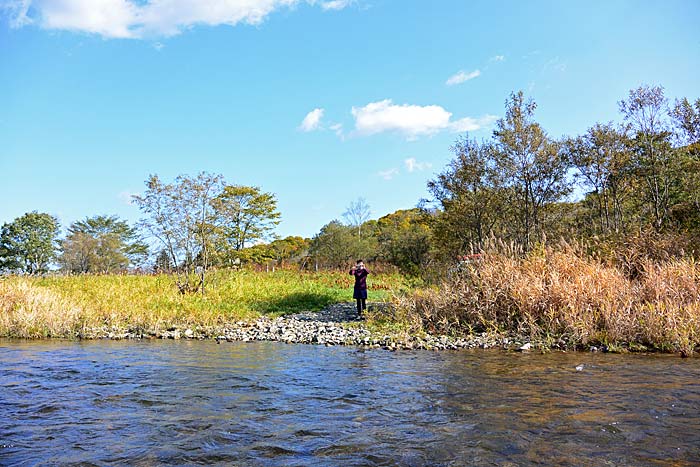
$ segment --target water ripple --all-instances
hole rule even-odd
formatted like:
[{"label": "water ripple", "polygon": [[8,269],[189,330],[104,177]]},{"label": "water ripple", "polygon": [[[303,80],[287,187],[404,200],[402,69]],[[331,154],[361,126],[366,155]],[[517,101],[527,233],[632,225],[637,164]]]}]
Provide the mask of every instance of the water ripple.
[{"label": "water ripple", "polygon": [[683,360],[668,356],[637,356],[569,354],[529,355],[482,351],[449,353],[371,351],[259,342],[218,345],[207,342],[69,342],[0,340],[0,465],[138,465],[330,466],[573,465],[688,466],[700,464],[700,359]]}]

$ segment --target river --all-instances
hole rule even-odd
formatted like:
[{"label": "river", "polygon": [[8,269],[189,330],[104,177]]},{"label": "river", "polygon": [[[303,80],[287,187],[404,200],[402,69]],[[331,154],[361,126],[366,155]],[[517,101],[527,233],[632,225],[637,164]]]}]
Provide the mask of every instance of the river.
[{"label": "river", "polygon": [[217,344],[209,341],[32,341],[0,340],[0,465],[110,465],[363,466],[568,465],[579,466],[700,466],[700,358],[683,359],[666,355],[624,355],[573,353],[505,353],[500,351],[400,352],[262,342]]}]

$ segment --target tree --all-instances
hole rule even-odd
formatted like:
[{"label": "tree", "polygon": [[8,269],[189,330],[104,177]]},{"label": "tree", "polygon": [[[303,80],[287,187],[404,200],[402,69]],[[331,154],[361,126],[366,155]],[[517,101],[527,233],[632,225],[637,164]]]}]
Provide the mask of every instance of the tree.
[{"label": "tree", "polygon": [[670,111],[670,115],[676,128],[681,140],[681,144],[690,145],[694,145],[700,143],[700,97],[692,104],[686,97],[681,100],[676,100],[674,106]]},{"label": "tree", "polygon": [[[146,189],[143,195],[134,197],[135,203],[146,216],[138,224],[159,241],[170,256],[173,266],[178,274],[177,285],[182,293],[200,290],[204,293],[204,274],[209,264],[209,247],[213,241],[213,211],[211,207],[212,201],[221,191],[223,176],[202,172],[195,177],[179,175],[172,184],[164,184],[157,175],[151,175],[146,182]],[[200,267],[199,283],[193,284],[191,276],[196,266]]]},{"label": "tree", "polygon": [[227,266],[231,267],[235,267],[238,262],[238,264],[245,263],[250,263],[259,265],[268,263],[274,261],[274,252],[269,244],[261,243],[248,247],[244,248],[235,252],[235,256],[229,254],[227,261]]},{"label": "tree", "polygon": [[364,198],[360,197],[357,200],[351,203],[343,214],[343,218],[346,220],[347,224],[356,228],[358,239],[361,239],[362,235],[362,226],[369,218],[371,213],[369,205]]},{"label": "tree", "polygon": [[120,271],[143,262],[148,253],[148,246],[140,240],[136,229],[129,226],[127,222],[115,216],[109,216],[99,215],[75,222],[68,228],[68,233],[65,239],[61,242],[62,248],[60,263],[65,270],[75,273],[90,273],[99,272],[106,273]]},{"label": "tree", "polygon": [[570,184],[566,177],[568,166],[566,159],[560,154],[558,145],[550,140],[540,125],[533,120],[536,105],[534,101],[526,99],[521,91],[517,93],[512,93],[506,103],[506,117],[498,120],[494,133],[496,166],[506,181],[506,186],[512,189],[513,193],[512,201],[518,218],[519,229],[516,233],[526,251],[531,247],[533,233],[537,235],[544,232],[544,207],[549,203],[558,201],[570,192]]},{"label": "tree", "polygon": [[431,231],[429,214],[418,208],[408,210],[400,210],[382,217],[377,221],[379,233],[380,257],[398,268],[403,272],[409,274],[418,274],[423,268],[429,264],[431,257]]},{"label": "tree", "polygon": [[508,190],[504,188],[505,181],[496,164],[493,146],[487,142],[480,143],[465,136],[457,140],[451,149],[455,157],[448,165],[447,169],[428,183],[428,190],[439,203],[441,208],[434,220],[434,235],[443,252],[449,257],[462,253],[473,247],[479,249],[487,236],[491,235],[498,223],[503,223],[509,212]]},{"label": "tree", "polygon": [[317,265],[319,264],[337,268],[341,268],[348,264],[350,259],[358,256],[357,241],[354,237],[353,228],[345,225],[335,220],[322,227],[319,233],[314,236],[311,242],[310,253],[316,259]]},{"label": "tree", "polygon": [[245,262],[259,264],[273,263],[273,271],[276,265],[283,265],[285,261],[298,261],[308,256],[310,240],[297,236],[290,236],[280,239],[276,239],[269,243],[260,243],[243,249],[236,252],[237,258]]},{"label": "tree", "polygon": [[[700,175],[700,97],[692,104],[686,97],[681,100],[676,100],[674,106],[669,113],[676,131],[676,139],[680,147],[678,151],[681,158],[681,179],[683,191],[682,196],[682,204],[686,206],[685,211],[690,211],[689,215],[685,215],[683,221],[689,217],[697,219],[696,223],[700,225]],[[676,207],[675,211],[683,211],[682,207]]]},{"label": "tree", "polygon": [[666,119],[668,104],[661,86],[651,87],[645,85],[630,91],[627,99],[617,102],[624,119],[630,126],[631,137],[634,142],[633,157],[634,168],[639,178],[646,183],[646,198],[650,207],[655,228],[660,231],[669,220],[671,201],[678,177],[679,160],[672,151],[670,126]]},{"label": "tree", "polygon": [[212,200],[218,234],[218,240],[219,248],[224,250],[225,255],[231,256],[245,248],[247,244],[268,239],[275,226],[280,223],[280,214],[277,209],[277,201],[274,194],[262,192],[259,187],[235,185],[224,186],[222,192]]},{"label": "tree", "polygon": [[296,259],[307,254],[310,244],[310,240],[299,236],[289,236],[282,239],[277,239],[270,243],[270,248],[275,260],[279,263],[282,263],[283,261]]},{"label": "tree", "polygon": [[157,255],[154,262],[154,272],[159,273],[169,273],[173,271],[173,267],[170,256],[165,249],[161,249]]},{"label": "tree", "polygon": [[623,204],[632,184],[631,175],[631,151],[630,144],[622,129],[615,128],[611,122],[607,124],[597,124],[587,130],[584,135],[566,140],[563,145],[563,150],[578,172],[578,177],[590,191],[588,196],[596,203],[598,231],[602,233],[612,231],[619,232],[624,226]]},{"label": "tree", "polygon": [[0,233],[0,269],[23,272],[33,274],[46,272],[56,255],[56,241],[59,230],[59,224],[57,219],[49,214],[33,211],[15,219],[13,222],[4,224]]}]

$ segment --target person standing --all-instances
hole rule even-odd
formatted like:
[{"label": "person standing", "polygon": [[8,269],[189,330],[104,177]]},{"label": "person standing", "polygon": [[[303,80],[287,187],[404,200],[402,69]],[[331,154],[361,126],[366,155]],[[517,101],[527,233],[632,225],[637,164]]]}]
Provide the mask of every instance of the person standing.
[{"label": "person standing", "polygon": [[364,264],[362,259],[356,261],[356,265],[351,268],[349,274],[354,276],[355,278],[353,297],[357,302],[357,308],[358,316],[361,317],[363,312],[366,308],[367,288],[366,278],[369,273]]}]

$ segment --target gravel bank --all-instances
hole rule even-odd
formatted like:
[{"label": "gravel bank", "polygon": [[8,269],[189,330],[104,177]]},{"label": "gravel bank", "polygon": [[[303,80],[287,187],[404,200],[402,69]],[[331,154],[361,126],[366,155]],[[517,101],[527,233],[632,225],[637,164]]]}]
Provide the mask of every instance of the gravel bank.
[{"label": "gravel bank", "polygon": [[[527,344],[525,340],[487,334],[478,334],[464,338],[431,335],[415,336],[404,333],[388,334],[373,332],[366,327],[364,321],[358,316],[353,303],[341,303],[332,305],[319,312],[309,312],[274,318],[262,317],[252,322],[242,321],[217,328],[171,328],[163,331],[100,329],[92,331],[81,337],[92,338],[129,339],[150,338],[173,339],[214,339],[218,342],[248,341],[276,341],[290,343],[325,345],[350,345],[391,350],[410,350],[415,349],[438,350],[452,350],[482,348],[497,348],[513,350],[521,350]],[[381,306],[379,303],[370,306]]]}]

